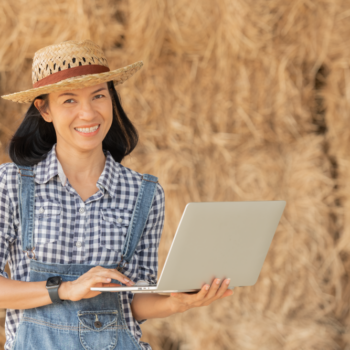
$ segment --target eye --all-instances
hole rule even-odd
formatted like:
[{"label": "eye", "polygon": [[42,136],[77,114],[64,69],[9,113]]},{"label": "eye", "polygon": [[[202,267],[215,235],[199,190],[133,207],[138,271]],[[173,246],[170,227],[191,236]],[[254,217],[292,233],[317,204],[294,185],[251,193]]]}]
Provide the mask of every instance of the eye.
[{"label": "eye", "polygon": [[105,97],[103,94],[99,94],[99,95],[94,96],[94,99],[99,99]]},{"label": "eye", "polygon": [[75,102],[73,99],[69,99],[63,102],[66,103],[70,104]]}]

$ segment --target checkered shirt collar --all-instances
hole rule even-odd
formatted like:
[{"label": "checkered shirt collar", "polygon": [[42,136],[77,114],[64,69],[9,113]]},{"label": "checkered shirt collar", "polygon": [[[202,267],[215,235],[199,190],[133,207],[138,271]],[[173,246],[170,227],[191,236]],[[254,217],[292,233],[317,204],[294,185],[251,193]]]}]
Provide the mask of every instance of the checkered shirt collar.
[{"label": "checkered shirt collar", "polygon": [[[55,149],[56,147],[56,143],[49,152],[46,158],[37,164],[35,171],[35,181],[40,184],[46,183],[51,179],[57,175],[58,175],[63,187],[65,187],[67,183],[67,178],[63,171],[62,167],[60,163],[57,158]],[[115,161],[111,155],[109,151],[104,150],[106,157],[106,161],[104,169],[97,182],[97,185],[100,185],[101,190],[106,189],[110,196],[113,197],[117,194],[117,186],[119,179],[119,175],[121,168],[121,164]]]}]

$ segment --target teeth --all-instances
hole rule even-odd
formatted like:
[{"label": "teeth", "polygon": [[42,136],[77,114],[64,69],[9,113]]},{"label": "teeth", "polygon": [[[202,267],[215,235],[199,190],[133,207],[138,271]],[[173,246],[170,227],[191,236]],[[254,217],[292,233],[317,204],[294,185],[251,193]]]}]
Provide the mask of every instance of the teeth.
[{"label": "teeth", "polygon": [[75,128],[77,131],[85,133],[90,133],[96,131],[99,127],[99,125],[96,125],[96,126],[89,128]]}]

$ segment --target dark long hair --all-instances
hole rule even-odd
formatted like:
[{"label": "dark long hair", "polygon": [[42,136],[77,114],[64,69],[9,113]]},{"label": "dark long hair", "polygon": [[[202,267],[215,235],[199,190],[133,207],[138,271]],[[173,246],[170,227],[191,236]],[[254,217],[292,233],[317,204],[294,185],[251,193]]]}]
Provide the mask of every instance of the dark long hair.
[{"label": "dark long hair", "polygon": [[[45,159],[47,154],[52,148],[57,141],[56,134],[53,124],[45,121],[35,106],[34,100],[26,113],[22,122],[12,138],[9,145],[9,155],[13,162],[20,165],[32,166]],[[111,97],[113,105],[113,119],[111,127],[102,143],[103,149],[110,152],[115,161],[120,162],[127,155],[131,153],[136,146],[138,141],[138,134],[136,129],[128,118],[122,107],[116,90],[114,86],[113,82],[108,82],[108,87]],[[45,105],[48,106],[48,95],[42,95],[37,97],[45,101]]]}]

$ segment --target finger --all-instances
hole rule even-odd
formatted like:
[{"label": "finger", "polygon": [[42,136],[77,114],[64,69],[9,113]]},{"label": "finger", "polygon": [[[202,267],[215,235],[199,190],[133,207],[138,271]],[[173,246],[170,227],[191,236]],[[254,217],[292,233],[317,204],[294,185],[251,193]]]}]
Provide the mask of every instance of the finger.
[{"label": "finger", "polygon": [[96,284],[100,284],[109,283],[111,282],[111,278],[110,278],[103,276],[93,275],[90,279],[86,280],[84,284],[90,287],[94,286]]},{"label": "finger", "polygon": [[209,290],[210,290],[210,285],[207,284],[203,285],[200,291],[196,294],[190,297],[193,299],[197,301],[197,302],[201,302],[205,299],[207,295]]},{"label": "finger", "polygon": [[117,280],[123,283],[127,283],[131,282],[132,283],[128,277],[124,275],[120,272],[115,269],[110,269],[99,266],[97,266],[88,271],[92,274],[95,275],[95,274],[100,275],[113,279]]},{"label": "finger", "polygon": [[230,283],[230,279],[225,279],[222,283],[216,294],[214,298],[216,299],[220,299],[224,294],[227,290]]},{"label": "finger", "polygon": [[220,299],[222,299],[229,296],[233,295],[233,290],[229,289],[222,295]]},{"label": "finger", "polygon": [[118,271],[114,269],[109,269],[101,267],[97,267],[99,268],[94,269],[93,273],[96,274],[104,276],[108,278],[116,280],[124,284],[129,286],[133,286],[135,283],[129,279],[129,278]]},{"label": "finger", "polygon": [[206,284],[205,284],[198,293],[194,294],[182,293],[171,293],[170,296],[177,299],[177,303],[178,303],[189,306],[192,308],[195,307],[199,307],[203,305],[206,299],[206,296],[210,288],[210,285]]},{"label": "finger", "polygon": [[134,285],[135,283],[132,281],[126,276],[119,272],[120,271],[109,269],[104,269],[106,270],[105,273],[107,276],[124,284],[130,286]]},{"label": "finger", "polygon": [[126,285],[131,286],[135,285],[135,283],[129,278],[123,274],[116,270],[108,270],[111,272],[114,277],[113,279],[117,280]]},{"label": "finger", "polygon": [[221,280],[219,279],[215,279],[212,283],[208,292],[206,296],[206,300],[214,298],[220,286]]},{"label": "finger", "polygon": [[210,286],[206,284],[206,285],[203,286],[199,292],[187,293],[170,293],[171,297],[184,300],[200,300],[204,298],[208,291],[210,287]]},{"label": "finger", "polygon": [[121,287],[121,285],[120,284],[112,283],[103,283],[103,287]]}]

